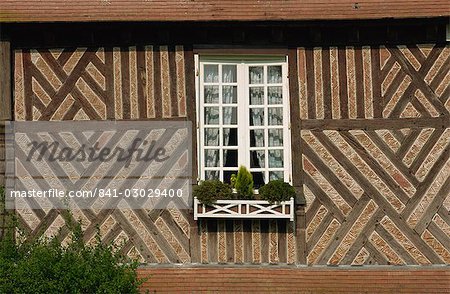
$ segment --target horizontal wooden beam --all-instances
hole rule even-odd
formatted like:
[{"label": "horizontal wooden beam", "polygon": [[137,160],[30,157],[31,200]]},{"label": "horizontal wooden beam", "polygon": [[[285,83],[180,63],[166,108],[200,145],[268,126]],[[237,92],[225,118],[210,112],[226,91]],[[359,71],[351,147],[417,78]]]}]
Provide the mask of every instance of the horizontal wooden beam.
[{"label": "horizontal wooden beam", "polygon": [[326,130],[336,130],[340,131],[351,130],[371,130],[388,129],[417,128],[431,128],[442,129],[450,127],[450,116],[439,116],[441,117],[429,118],[411,118],[367,119],[322,119],[302,120],[301,125],[303,130],[315,130],[319,131]]},{"label": "horizontal wooden beam", "polygon": [[270,20],[274,21],[291,20],[370,19],[449,16],[450,10],[447,0],[423,0],[418,3],[406,0],[386,1],[360,1],[356,4],[351,1],[323,0],[319,1],[313,0],[295,1],[297,0],[269,1],[248,0],[244,1],[213,1],[209,0],[189,1],[174,0],[168,1],[134,1],[126,0],[104,1],[79,0],[70,2],[50,0],[41,0],[37,3],[33,0],[11,0],[2,2],[2,12],[0,16],[0,22],[36,22],[57,21],[61,22],[80,21],[247,21]]}]

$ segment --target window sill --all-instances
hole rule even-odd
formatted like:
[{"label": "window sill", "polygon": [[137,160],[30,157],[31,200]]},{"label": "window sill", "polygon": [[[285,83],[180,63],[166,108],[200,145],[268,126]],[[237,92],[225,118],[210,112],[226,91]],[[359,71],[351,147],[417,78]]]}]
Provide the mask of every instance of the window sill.
[{"label": "window sill", "polygon": [[262,200],[217,200],[213,205],[206,205],[199,202],[197,198],[194,198],[194,220],[198,220],[200,218],[223,218],[254,219],[289,219],[290,221],[294,221],[294,198],[292,198],[288,201],[282,201],[284,202],[270,204],[268,201]]}]

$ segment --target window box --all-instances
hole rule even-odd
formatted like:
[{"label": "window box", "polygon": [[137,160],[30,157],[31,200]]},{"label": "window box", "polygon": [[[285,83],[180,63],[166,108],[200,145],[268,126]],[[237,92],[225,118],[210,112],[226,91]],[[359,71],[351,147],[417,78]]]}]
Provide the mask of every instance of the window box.
[{"label": "window box", "polygon": [[279,203],[270,203],[264,200],[217,200],[214,204],[208,205],[202,204],[195,196],[194,201],[194,220],[198,220],[200,218],[229,218],[252,219],[289,219],[290,221],[294,221],[294,198],[292,198],[288,201],[284,201]]}]

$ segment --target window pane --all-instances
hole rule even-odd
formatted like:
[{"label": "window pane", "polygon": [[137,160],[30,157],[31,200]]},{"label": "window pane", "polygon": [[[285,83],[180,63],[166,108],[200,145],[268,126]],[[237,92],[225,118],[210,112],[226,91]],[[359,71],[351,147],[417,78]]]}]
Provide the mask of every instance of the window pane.
[{"label": "window pane", "polygon": [[237,86],[223,86],[222,91],[222,100],[224,104],[232,104],[237,103]]},{"label": "window pane", "polygon": [[250,130],[250,147],[263,147],[264,145],[264,130]]},{"label": "window pane", "polygon": [[209,150],[205,150],[205,166],[208,167],[219,167],[219,150],[217,149],[212,149],[214,150],[207,149]]},{"label": "window pane", "polygon": [[206,64],[208,65],[204,65],[204,82],[211,83],[217,83],[219,82],[219,78],[218,65],[210,65]]},{"label": "window pane", "polygon": [[268,124],[271,125],[282,125],[283,123],[283,108],[279,107],[277,108],[268,108]]},{"label": "window pane", "polygon": [[264,68],[261,66],[253,66],[249,67],[249,76],[250,84],[263,84],[264,82]]},{"label": "window pane", "polygon": [[233,125],[237,124],[237,107],[223,107],[223,124],[228,125]]},{"label": "window pane", "polygon": [[215,125],[219,124],[219,107],[205,107],[205,124],[208,125]]},{"label": "window pane", "polygon": [[219,179],[219,171],[217,170],[212,170],[214,171],[208,170],[210,171],[205,171],[205,180],[212,180]]},{"label": "window pane", "polygon": [[252,176],[253,176],[254,184],[254,188],[257,189],[264,185],[265,183],[265,173],[263,172],[251,172]]},{"label": "window pane", "polygon": [[219,128],[205,128],[204,142],[205,146],[219,146]]},{"label": "window pane", "polygon": [[279,146],[283,146],[283,130],[281,129],[269,129],[268,131],[269,147]]},{"label": "window pane", "polygon": [[282,87],[280,86],[271,86],[273,87],[268,87],[268,104],[282,104]]},{"label": "window pane", "polygon": [[236,150],[223,150],[223,166],[226,167],[237,167],[238,165],[238,151]]},{"label": "window pane", "polygon": [[264,168],[265,166],[265,151],[263,150],[259,150],[255,151],[250,151],[250,167],[253,168]]},{"label": "window pane", "polygon": [[219,87],[217,86],[205,86],[204,89],[204,103],[219,103]]},{"label": "window pane", "polygon": [[264,109],[262,108],[251,108],[250,111],[250,126],[260,126],[264,125]]},{"label": "window pane", "polygon": [[281,168],[284,166],[283,161],[283,150],[269,150],[269,168]]},{"label": "window pane", "polygon": [[269,177],[271,181],[274,180],[284,180],[284,172],[282,171],[270,171],[269,173]]},{"label": "window pane", "polygon": [[282,67],[280,66],[269,66],[268,69],[268,83],[282,83]]},{"label": "window pane", "polygon": [[250,89],[249,87],[250,105],[263,105],[264,103],[264,87],[251,87]]},{"label": "window pane", "polygon": [[236,128],[224,128],[223,131],[223,146],[237,146],[238,144],[238,129]]},{"label": "window pane", "polygon": [[229,184],[230,184],[231,180],[230,182],[231,177],[233,174],[237,175],[237,170],[233,171],[224,171],[223,174],[223,179],[224,177],[223,182]]},{"label": "window pane", "polygon": [[236,75],[237,77],[236,70],[236,65],[223,65],[222,70],[222,81],[225,83],[232,83],[236,82]]}]

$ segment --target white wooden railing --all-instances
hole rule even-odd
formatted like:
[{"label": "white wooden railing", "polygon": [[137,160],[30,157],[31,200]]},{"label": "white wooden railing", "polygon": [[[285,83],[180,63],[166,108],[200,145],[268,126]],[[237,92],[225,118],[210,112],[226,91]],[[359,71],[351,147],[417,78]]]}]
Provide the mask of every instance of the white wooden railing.
[{"label": "white wooden railing", "polygon": [[270,204],[268,201],[260,200],[217,200],[213,205],[208,205],[202,204],[195,196],[194,201],[194,220],[201,218],[247,218],[270,219],[289,219],[290,221],[294,221],[294,198],[292,198],[288,201],[282,201],[284,202]]}]

